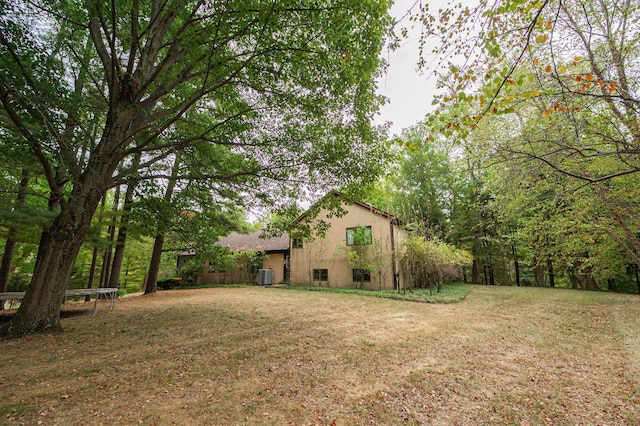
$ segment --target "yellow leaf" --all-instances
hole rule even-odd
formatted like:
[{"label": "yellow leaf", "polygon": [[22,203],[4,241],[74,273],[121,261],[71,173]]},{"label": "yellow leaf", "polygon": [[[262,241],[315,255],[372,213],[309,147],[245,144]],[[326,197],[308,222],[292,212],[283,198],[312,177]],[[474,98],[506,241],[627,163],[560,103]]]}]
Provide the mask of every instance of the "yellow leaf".
[{"label": "yellow leaf", "polygon": [[548,66],[545,66],[545,72],[550,73],[552,71],[552,67],[550,65],[546,65]]},{"label": "yellow leaf", "polygon": [[558,69],[559,73],[565,73],[567,71],[567,67],[565,66],[560,66]]},{"label": "yellow leaf", "polygon": [[539,63],[539,59],[537,58],[536,57],[533,61],[534,65],[538,65]]},{"label": "yellow leaf", "polygon": [[592,81],[593,79],[593,75],[591,74],[587,74],[585,77],[586,80],[588,81]]},{"label": "yellow leaf", "polygon": [[513,96],[509,96],[507,99],[508,102],[513,102],[515,99],[515,97]]},{"label": "yellow leaf", "polygon": [[532,6],[537,9],[541,9],[542,7],[542,3],[538,2],[537,2]]},{"label": "yellow leaf", "polygon": [[548,36],[544,35],[540,35],[536,37],[535,41],[538,43],[543,43],[547,41],[548,40]]},{"label": "yellow leaf", "polygon": [[540,96],[540,92],[536,91],[532,91],[534,92],[531,92],[531,96],[535,97]]},{"label": "yellow leaf", "polygon": [[581,56],[576,56],[574,59],[575,62],[578,62],[582,60],[584,58]]},{"label": "yellow leaf", "polygon": [[553,22],[549,21],[545,24],[547,29],[551,29],[552,27],[552,23]]}]

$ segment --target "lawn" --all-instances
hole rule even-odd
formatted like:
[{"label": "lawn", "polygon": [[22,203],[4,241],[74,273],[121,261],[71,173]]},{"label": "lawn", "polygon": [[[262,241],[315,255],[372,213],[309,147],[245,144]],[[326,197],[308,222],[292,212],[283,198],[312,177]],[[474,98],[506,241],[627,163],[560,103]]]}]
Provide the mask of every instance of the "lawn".
[{"label": "lawn", "polygon": [[473,286],[463,302],[446,304],[418,303],[338,293],[294,291],[271,288],[218,288],[159,292],[156,296],[119,299],[112,313],[103,305],[96,316],[73,310],[63,321],[65,333],[0,341],[3,359],[0,376],[0,424],[118,424],[169,425],[290,424],[294,425],[427,424],[445,425],[508,424],[639,424],[640,420],[640,302],[639,296],[554,289]]}]

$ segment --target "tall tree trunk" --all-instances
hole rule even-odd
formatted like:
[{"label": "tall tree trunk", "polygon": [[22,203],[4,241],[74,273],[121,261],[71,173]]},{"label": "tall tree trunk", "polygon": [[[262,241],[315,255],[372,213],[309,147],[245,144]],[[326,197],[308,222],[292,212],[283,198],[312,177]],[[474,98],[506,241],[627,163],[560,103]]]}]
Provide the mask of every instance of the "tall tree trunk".
[{"label": "tall tree trunk", "polygon": [[482,283],[481,273],[482,269],[480,261],[475,258],[474,258],[472,262],[472,283],[478,284]]},{"label": "tall tree trunk", "polygon": [[555,281],[553,265],[550,254],[547,257],[547,264],[549,279],[549,283],[550,287],[555,287]]},{"label": "tall tree trunk", "polygon": [[109,276],[111,269],[111,262],[113,250],[113,244],[115,237],[115,223],[119,206],[120,192],[120,186],[118,185],[115,190],[113,208],[113,214],[112,223],[108,226],[107,231],[108,244],[104,253],[100,279],[100,287],[106,287],[109,282]]},{"label": "tall tree trunk", "polygon": [[[113,256],[113,262],[108,285],[110,287],[119,287],[119,280],[121,272],[124,255],[126,241],[130,214],[132,208],[134,191],[137,184],[136,180],[132,179],[127,186],[118,233],[117,240]],[[134,163],[137,167],[138,160]]]},{"label": "tall tree trunk", "polygon": [[[95,274],[97,266],[97,261],[99,254],[99,250],[97,242],[93,248],[92,254],[92,258],[87,285],[87,288],[93,288],[93,284],[95,280]],[[106,194],[102,196],[102,200],[100,210],[98,225],[98,239],[101,235],[102,231],[102,223],[104,211],[106,203]],[[91,296],[87,295],[84,300],[88,303],[91,299]]]},{"label": "tall tree trunk", "polygon": [[[159,231],[156,235],[146,283],[144,294],[146,295],[155,293],[157,290],[157,281],[165,235]],[[164,197],[165,202],[170,202],[175,188],[176,180],[180,166],[180,159],[177,153],[172,168],[171,177],[168,182]]]},{"label": "tall tree trunk", "polygon": [[512,251],[514,258],[514,264],[516,279],[516,284],[517,286],[521,286],[521,281],[519,263],[517,251],[515,245],[516,244],[512,244]]},{"label": "tall tree trunk", "polygon": [[144,294],[154,294],[157,290],[157,282],[159,269],[164,241],[165,237],[163,233],[158,233],[155,237],[154,245],[147,278],[146,283]]},{"label": "tall tree trunk", "polygon": [[[17,241],[16,237],[17,231],[16,227],[9,227],[5,248],[0,267],[0,292],[6,292],[12,264],[13,255]],[[28,186],[30,178],[29,170],[23,169],[19,188],[17,201],[15,205],[16,207],[20,207],[24,205],[26,198]],[[3,309],[4,303],[0,303],[0,309]]]}]

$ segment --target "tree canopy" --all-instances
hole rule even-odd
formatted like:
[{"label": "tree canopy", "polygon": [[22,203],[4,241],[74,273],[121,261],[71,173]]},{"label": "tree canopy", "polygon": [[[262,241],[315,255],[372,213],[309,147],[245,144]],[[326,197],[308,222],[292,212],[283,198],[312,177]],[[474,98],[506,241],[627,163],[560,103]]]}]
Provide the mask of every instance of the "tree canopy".
[{"label": "tree canopy", "polygon": [[369,123],[381,100],[375,95],[375,78],[382,66],[379,54],[391,23],[386,0],[361,3],[338,1],[326,5],[303,1],[231,1],[227,2],[131,0],[123,2],[93,1],[36,1],[2,0],[0,24],[0,57],[4,65],[0,72],[1,134],[19,136],[22,155],[36,163],[55,203],[55,218],[42,235],[32,282],[20,310],[3,331],[11,335],[59,329],[59,310],[72,266],[104,191],[134,175],[140,183],[169,177],[173,157],[203,144],[209,146],[208,168],[181,168],[175,179],[207,182],[220,202],[243,193],[246,199],[275,203],[298,192],[301,184],[316,190],[377,175],[383,150],[379,132]]}]

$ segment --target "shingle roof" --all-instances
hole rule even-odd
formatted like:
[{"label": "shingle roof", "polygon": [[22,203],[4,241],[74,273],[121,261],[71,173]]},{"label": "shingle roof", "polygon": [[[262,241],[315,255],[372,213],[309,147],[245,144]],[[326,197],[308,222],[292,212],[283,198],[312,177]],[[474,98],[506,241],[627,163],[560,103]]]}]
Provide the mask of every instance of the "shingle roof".
[{"label": "shingle roof", "polygon": [[268,239],[260,238],[260,236],[264,233],[260,230],[247,234],[233,233],[219,240],[216,244],[220,246],[225,246],[230,248],[232,252],[243,252],[251,250],[268,252],[271,251],[280,251],[289,250],[289,235],[285,232],[281,237]]}]

